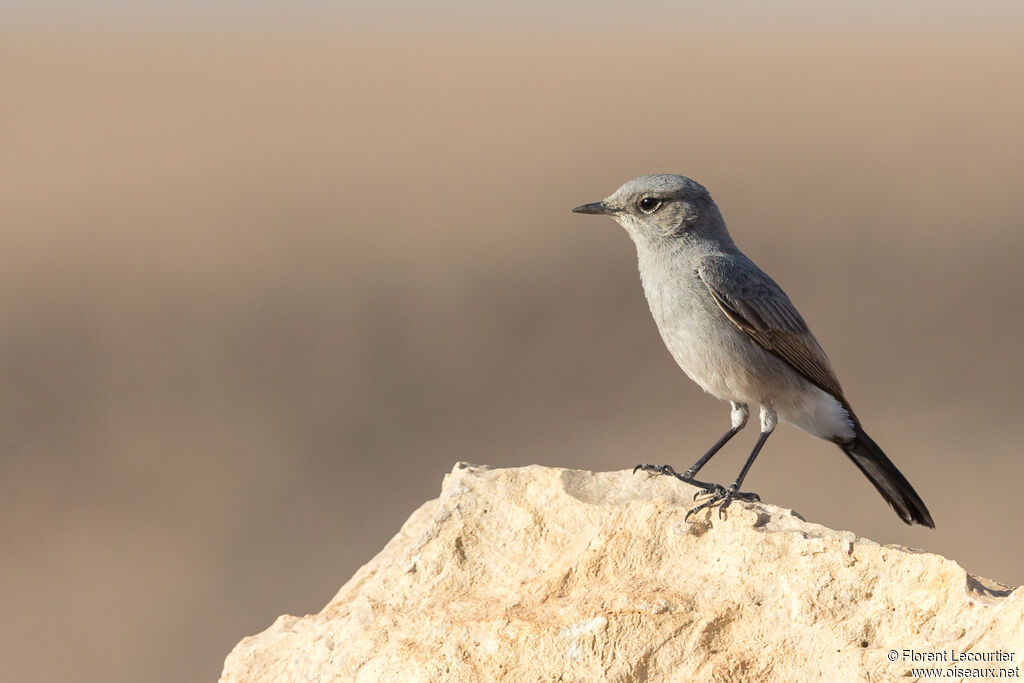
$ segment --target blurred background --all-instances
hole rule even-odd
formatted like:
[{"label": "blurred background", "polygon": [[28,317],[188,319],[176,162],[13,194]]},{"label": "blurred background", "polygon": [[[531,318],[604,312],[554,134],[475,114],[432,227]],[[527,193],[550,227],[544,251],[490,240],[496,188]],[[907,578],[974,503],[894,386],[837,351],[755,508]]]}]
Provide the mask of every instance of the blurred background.
[{"label": "blurred background", "polygon": [[[1021,452],[1024,214],[1024,11],[996,3],[715,3],[394,3],[89,3],[67,0],[46,6],[0,2],[0,549],[0,679],[24,681],[214,680],[230,647],[284,614],[317,612],[439,487],[456,461],[621,470],[642,461],[688,466],[727,428],[729,410],[688,381],[663,347],[641,292],[632,243],[613,221],[569,214],[571,206],[605,197],[626,179],[648,172],[682,172],[709,186],[741,247],[786,289],[822,342],[863,422],[928,502],[938,529],[906,528],[839,449],[785,426],[777,432],[747,480],[752,490],[819,523],[947,555],[975,573],[1009,584],[1024,584],[1024,550],[1019,543]],[[757,434],[746,431],[709,465],[709,479],[732,480]]]}]

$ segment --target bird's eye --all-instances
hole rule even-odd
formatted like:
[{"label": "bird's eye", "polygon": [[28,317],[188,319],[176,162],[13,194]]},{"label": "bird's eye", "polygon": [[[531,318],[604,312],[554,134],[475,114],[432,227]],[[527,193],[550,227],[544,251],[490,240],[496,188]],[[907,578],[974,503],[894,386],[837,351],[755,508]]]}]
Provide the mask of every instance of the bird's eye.
[{"label": "bird's eye", "polygon": [[638,206],[643,213],[650,214],[658,210],[662,204],[662,200],[652,197],[644,197],[639,202]]}]

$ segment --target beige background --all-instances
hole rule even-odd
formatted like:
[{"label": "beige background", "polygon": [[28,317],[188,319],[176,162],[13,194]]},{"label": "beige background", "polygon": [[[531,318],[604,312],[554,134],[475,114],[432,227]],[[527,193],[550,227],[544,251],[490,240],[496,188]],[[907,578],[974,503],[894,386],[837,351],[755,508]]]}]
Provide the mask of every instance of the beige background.
[{"label": "beige background", "polygon": [[[785,426],[772,439],[746,481],[768,501],[794,508],[811,520],[951,556],[970,570],[1013,585],[1024,582],[1020,536],[1021,428],[1024,214],[1024,21],[1006,9],[965,14],[944,3],[826,15],[794,4],[788,13],[654,6],[629,11],[498,5],[467,12],[376,14],[367,6],[327,10],[159,14],[81,16],[70,3],[50,16],[10,10],[0,36],[0,548],[0,678],[7,680],[169,681],[214,679],[232,644],[283,614],[315,611],[380,548],[458,459],[509,467],[533,463],[608,471],[647,461],[688,466],[728,426],[728,410],[687,381],[662,346],[641,294],[631,242],[610,220],[571,215],[570,207],[602,198],[634,174],[667,171],[689,174],[712,189],[739,245],[786,288],[826,348],[861,419],[927,500],[937,530],[905,527],[839,450]],[[751,430],[715,459],[708,476],[731,481],[756,436]]]}]

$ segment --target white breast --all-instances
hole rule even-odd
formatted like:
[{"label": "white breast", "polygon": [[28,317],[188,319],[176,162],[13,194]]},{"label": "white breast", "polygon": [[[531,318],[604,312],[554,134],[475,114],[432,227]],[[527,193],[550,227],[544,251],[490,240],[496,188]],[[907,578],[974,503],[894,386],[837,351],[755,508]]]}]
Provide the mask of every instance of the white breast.
[{"label": "white breast", "polygon": [[[663,340],[674,359],[687,375],[707,392],[723,400],[757,404],[762,397],[760,382],[746,370],[750,359],[743,356],[750,342],[744,334],[727,321],[707,292],[698,290],[689,292],[680,291],[687,287],[705,287],[693,274],[679,273],[674,277],[648,278],[642,270],[643,285],[651,311]],[[695,281],[683,280],[694,277]]]}]

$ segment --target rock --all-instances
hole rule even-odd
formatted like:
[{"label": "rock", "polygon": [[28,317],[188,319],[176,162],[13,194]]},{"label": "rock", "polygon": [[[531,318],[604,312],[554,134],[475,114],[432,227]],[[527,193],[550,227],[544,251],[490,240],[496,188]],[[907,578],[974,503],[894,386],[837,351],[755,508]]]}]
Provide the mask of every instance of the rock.
[{"label": "rock", "polygon": [[[302,618],[283,616],[264,632],[242,640],[227,657],[221,681],[270,681],[711,680],[852,680],[887,681],[911,676],[911,667],[1016,669],[1018,677],[1024,649],[1024,592],[971,576],[954,562],[937,555],[875,542],[805,521],[791,511],[761,503],[733,502],[723,518],[706,510],[685,522],[694,490],[671,478],[619,472],[598,473],[540,467],[497,469],[460,463],[445,480],[440,497],[421,506],[373,561],[362,567],[320,613]],[[944,657],[946,662],[910,661],[916,657]]]}]

